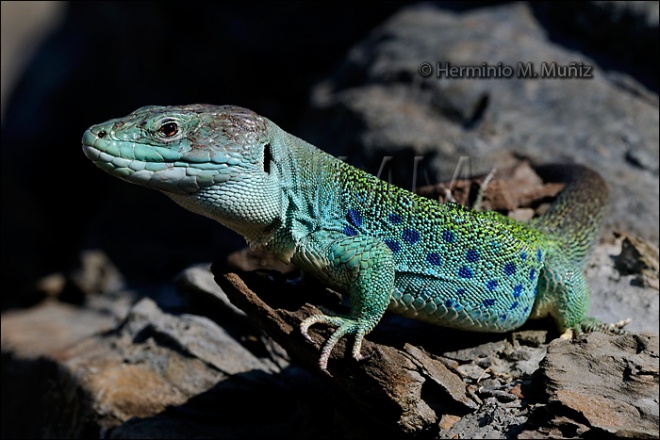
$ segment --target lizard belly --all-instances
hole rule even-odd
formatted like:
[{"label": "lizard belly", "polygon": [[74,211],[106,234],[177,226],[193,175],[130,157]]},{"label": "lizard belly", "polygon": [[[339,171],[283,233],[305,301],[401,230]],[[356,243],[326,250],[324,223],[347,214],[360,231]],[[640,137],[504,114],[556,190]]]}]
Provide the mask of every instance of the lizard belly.
[{"label": "lizard belly", "polygon": [[410,318],[442,326],[466,330],[490,332],[505,332],[520,327],[529,317],[536,297],[537,281],[528,276],[525,281],[519,278],[509,279],[491,279],[484,281],[453,279],[443,279],[430,275],[422,275],[405,272],[397,272],[395,276],[395,285],[390,299],[389,310]]}]

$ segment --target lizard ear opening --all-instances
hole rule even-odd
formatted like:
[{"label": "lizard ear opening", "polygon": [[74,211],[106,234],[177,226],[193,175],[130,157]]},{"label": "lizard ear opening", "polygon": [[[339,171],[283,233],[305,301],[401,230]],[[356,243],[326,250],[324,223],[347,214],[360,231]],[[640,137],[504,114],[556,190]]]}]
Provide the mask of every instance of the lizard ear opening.
[{"label": "lizard ear opening", "polygon": [[264,171],[268,174],[270,174],[270,164],[272,160],[271,148],[270,143],[266,143],[264,146],[263,159],[263,167]]}]

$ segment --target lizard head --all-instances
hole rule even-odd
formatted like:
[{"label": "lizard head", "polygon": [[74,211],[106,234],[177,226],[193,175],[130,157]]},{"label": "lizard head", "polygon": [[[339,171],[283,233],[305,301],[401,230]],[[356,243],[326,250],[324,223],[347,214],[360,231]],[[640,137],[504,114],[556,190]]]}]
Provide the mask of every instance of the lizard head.
[{"label": "lizard head", "polygon": [[274,160],[271,148],[277,148],[277,141],[273,139],[270,121],[249,110],[234,106],[217,106],[197,104],[184,106],[151,106],[143,107],[126,116],[92,126],[84,134],[82,141],[84,154],[103,170],[128,182],[159,190],[189,210],[212,218],[247,236],[249,232],[270,225],[278,219],[280,203],[278,179],[271,171],[271,164]]},{"label": "lizard head", "polygon": [[193,194],[201,188],[228,181],[237,175],[244,177],[263,160],[264,154],[253,146],[268,144],[266,120],[252,111],[234,106],[197,105],[163,107],[157,106],[142,107],[125,117],[114,119],[90,127],[82,138],[83,150],[87,157],[103,170],[126,181],[173,194]]}]

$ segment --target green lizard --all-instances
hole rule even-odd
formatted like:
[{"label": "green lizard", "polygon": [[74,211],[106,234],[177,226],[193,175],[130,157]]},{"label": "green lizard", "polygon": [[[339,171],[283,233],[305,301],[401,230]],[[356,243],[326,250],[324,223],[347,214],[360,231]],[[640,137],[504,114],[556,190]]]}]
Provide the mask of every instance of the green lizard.
[{"label": "green lizard", "polygon": [[307,339],[310,326],[321,323],[337,327],[322,347],[318,366],[325,372],[331,351],[341,337],[353,335],[352,357],[361,359],[361,340],[376,326],[387,309],[412,318],[447,327],[484,332],[505,332],[518,328],[528,319],[551,315],[560,331],[577,333],[595,331],[622,333],[625,323],[607,324],[586,316],[590,294],[582,270],[590,249],[597,236],[607,199],[607,187],[599,175],[585,167],[574,165],[541,167],[538,172],[568,183],[565,189],[546,214],[525,225],[495,212],[476,212],[456,204],[441,204],[394,186],[349,165],[286,132],[267,119],[247,109],[233,106],[190,105],[165,107],[153,106],[140,108],[128,116],[90,127],[82,139],[84,153],[101,169],[124,180],[161,191],[190,211],[212,218],[243,236],[253,248],[264,248],[313,275],[332,288],[349,295],[350,309],[348,316],[313,315],[302,322],[300,330]]}]

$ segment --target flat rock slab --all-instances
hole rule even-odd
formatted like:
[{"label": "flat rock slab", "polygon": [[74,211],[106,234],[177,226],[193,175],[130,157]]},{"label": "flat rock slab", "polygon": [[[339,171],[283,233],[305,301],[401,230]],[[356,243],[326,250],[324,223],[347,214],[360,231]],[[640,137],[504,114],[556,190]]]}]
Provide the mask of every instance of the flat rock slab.
[{"label": "flat rock slab", "polygon": [[575,421],[574,430],[584,433],[589,430],[599,434],[607,434],[620,438],[657,438],[659,422],[658,404],[659,394],[659,381],[658,335],[626,335],[615,337],[599,334],[592,334],[571,343],[560,341],[551,343],[539,371],[549,397],[548,405],[556,412],[553,423],[566,426],[566,418],[570,416]]}]

